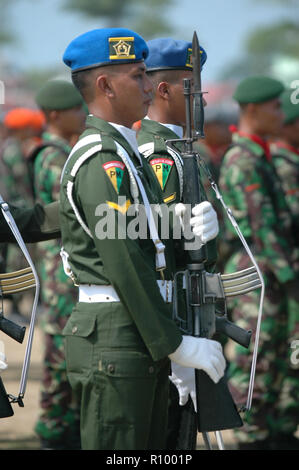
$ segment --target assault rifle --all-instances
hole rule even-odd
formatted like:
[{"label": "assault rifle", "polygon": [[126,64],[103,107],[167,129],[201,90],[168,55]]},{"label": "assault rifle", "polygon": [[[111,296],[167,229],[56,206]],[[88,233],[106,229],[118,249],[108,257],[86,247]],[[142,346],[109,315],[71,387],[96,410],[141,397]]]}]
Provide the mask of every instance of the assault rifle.
[{"label": "assault rifle", "polygon": [[21,250],[29,265],[27,268],[11,273],[0,274],[0,293],[2,300],[2,308],[0,312],[0,330],[21,344],[24,338],[26,328],[20,326],[4,317],[3,310],[3,296],[23,291],[28,289],[35,288],[35,293],[30,321],[28,338],[25,353],[20,383],[20,388],[18,396],[7,394],[2,380],[0,375],[0,418],[8,417],[14,414],[11,403],[18,403],[19,407],[24,407],[23,401],[25,393],[31,353],[36,312],[39,296],[39,280],[33,263],[20,233],[10,212],[8,204],[4,200],[0,194],[0,206],[2,213],[12,232]]},{"label": "assault rifle", "polygon": [[[187,442],[179,449],[190,449],[195,448],[197,431],[202,432],[206,446],[210,448],[208,432],[215,432],[219,448],[224,448],[220,430],[232,429],[243,425],[239,412],[250,409],[252,397],[264,290],[263,278],[251,252],[230,210],[225,204],[221,195],[205,163],[197,152],[193,151],[193,142],[204,137],[204,117],[203,94],[201,87],[200,51],[196,32],[194,32],[192,44],[193,72],[193,91],[191,91],[191,79],[184,79],[184,91],[186,107],[186,135],[184,139],[168,140],[167,144],[182,142],[185,150],[181,153],[184,168],[183,189],[183,202],[189,209],[202,202],[203,198],[200,181],[200,166],[206,173],[211,185],[239,236],[254,266],[240,272],[229,274],[210,273],[205,271],[205,263],[207,259],[207,249],[205,245],[196,248],[194,243],[190,244],[190,240],[184,242],[184,249],[189,260],[185,270],[176,273],[174,281],[174,298],[173,307],[174,317],[184,334],[199,337],[212,338],[215,333],[223,333],[246,348],[250,347],[251,331],[247,331],[230,322],[227,318],[225,301],[226,297],[243,294],[257,288],[262,288],[261,300],[258,318],[247,403],[238,410],[228,388],[227,380],[225,375],[216,385],[203,370],[195,370],[197,413],[189,411],[184,418],[191,431]],[[186,317],[180,316],[178,302],[179,294],[182,290],[182,286],[185,293]],[[193,98],[193,114],[191,110],[191,98]],[[218,310],[219,305],[223,305],[223,311]]]}]

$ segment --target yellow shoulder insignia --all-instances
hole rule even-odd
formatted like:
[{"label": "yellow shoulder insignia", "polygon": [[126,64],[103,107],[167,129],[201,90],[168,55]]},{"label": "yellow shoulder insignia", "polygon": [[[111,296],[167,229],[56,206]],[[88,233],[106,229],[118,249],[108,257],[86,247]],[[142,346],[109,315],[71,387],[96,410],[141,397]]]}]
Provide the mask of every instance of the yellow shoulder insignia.
[{"label": "yellow shoulder insignia", "polygon": [[166,204],[173,201],[176,197],[176,192],[175,192],[169,196],[165,198],[164,199],[164,203],[166,203]]},{"label": "yellow shoulder insignia", "polygon": [[110,207],[122,213],[123,214],[125,214],[130,206],[131,206],[131,204],[130,200],[127,200],[123,203],[125,204],[120,205],[111,201],[106,201],[109,207]]}]

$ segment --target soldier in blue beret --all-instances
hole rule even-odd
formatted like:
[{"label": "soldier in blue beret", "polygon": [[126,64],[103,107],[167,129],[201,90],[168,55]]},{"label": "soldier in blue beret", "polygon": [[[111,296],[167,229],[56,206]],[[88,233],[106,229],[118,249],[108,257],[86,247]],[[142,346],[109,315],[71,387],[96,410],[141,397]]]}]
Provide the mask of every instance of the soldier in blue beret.
[{"label": "soldier in blue beret", "polygon": [[[81,435],[82,449],[130,450],[139,449],[165,449],[170,360],[185,367],[204,369],[216,383],[224,375],[225,363],[220,343],[211,340],[183,336],[172,317],[171,299],[172,277],[175,270],[174,241],[162,236],[150,216],[151,205],[163,204],[163,197],[149,163],[139,154],[135,132],[131,128],[133,123],[145,117],[151,102],[153,87],[147,76],[144,62],[148,55],[148,45],[136,32],[120,28],[109,28],[91,31],[76,38],[65,51],[64,62],[71,68],[73,81],[83,96],[91,114],[87,117],[86,129],[73,149],[62,172],[60,199],[60,220],[63,247],[61,253],[65,270],[79,290],[79,299],[64,329],[68,378],[81,403]],[[147,237],[129,235],[129,225],[136,216],[136,208],[145,211],[148,226]],[[113,218],[113,230],[105,232],[108,216]],[[196,220],[193,227],[194,234],[202,225],[202,221]]]},{"label": "soldier in blue beret", "polygon": [[[181,156],[182,146],[178,141],[171,149],[166,140],[182,138],[186,124],[185,101],[183,90],[183,78],[192,78],[193,73],[192,56],[192,43],[187,41],[168,38],[157,38],[147,42],[149,49],[149,54],[146,60],[147,72],[154,86],[154,96],[146,117],[141,122],[141,126],[138,136],[139,151],[143,154],[158,182],[163,195],[164,204],[178,208],[182,200],[183,174],[183,168]],[[189,406],[188,400],[191,395],[196,408],[194,374],[194,370],[180,367],[176,364],[172,364],[172,372],[171,379],[175,387],[170,383],[170,397],[169,420],[167,439],[167,449],[184,449],[187,443],[185,439],[180,441],[180,435],[191,430],[180,429],[181,417],[184,412],[184,405]],[[207,244],[208,259],[205,267],[207,271],[213,270],[217,257],[215,238],[218,225],[216,214],[210,203],[206,200],[198,209],[204,208],[212,216],[214,232],[211,240]],[[205,64],[207,57],[206,51],[201,46],[201,68]],[[203,186],[201,194],[205,194]]]}]

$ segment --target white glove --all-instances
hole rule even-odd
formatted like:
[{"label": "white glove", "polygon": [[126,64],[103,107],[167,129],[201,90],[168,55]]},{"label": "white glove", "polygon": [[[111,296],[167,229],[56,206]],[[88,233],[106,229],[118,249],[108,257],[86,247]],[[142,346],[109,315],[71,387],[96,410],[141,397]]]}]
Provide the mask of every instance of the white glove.
[{"label": "white glove", "polygon": [[193,402],[194,408],[197,412],[196,392],[195,387],[195,372],[193,368],[184,367],[174,362],[171,363],[172,375],[168,377],[176,387],[178,391],[179,395],[179,405],[184,406],[187,402],[190,395]]},{"label": "white glove", "polygon": [[[208,241],[214,239],[218,235],[219,231],[219,226],[218,222],[217,215],[210,202],[204,201],[194,207],[191,211],[194,217],[191,217],[189,221],[193,234],[199,237],[200,244],[202,245],[206,244]],[[190,216],[190,210],[188,215],[187,206],[182,203],[178,203],[175,207],[175,215],[180,219],[180,224],[184,231],[186,230],[188,220],[188,216]]]},{"label": "white glove", "polygon": [[193,234],[199,237],[202,244],[205,244],[209,241],[213,239],[218,235],[219,231],[219,226],[218,222],[217,215],[209,201],[205,201],[195,206],[192,210],[192,214],[195,216],[190,219],[191,228],[192,227]]},{"label": "white glove", "polygon": [[1,340],[0,343],[0,371],[3,370],[4,370],[8,367],[5,361],[6,361],[6,358],[4,350],[4,344]]},{"label": "white glove", "polygon": [[222,351],[222,347],[220,343],[216,341],[204,338],[200,338],[189,336],[183,336],[183,340],[176,350],[168,356],[172,361],[182,366],[204,370],[216,384],[224,374],[226,363]]}]

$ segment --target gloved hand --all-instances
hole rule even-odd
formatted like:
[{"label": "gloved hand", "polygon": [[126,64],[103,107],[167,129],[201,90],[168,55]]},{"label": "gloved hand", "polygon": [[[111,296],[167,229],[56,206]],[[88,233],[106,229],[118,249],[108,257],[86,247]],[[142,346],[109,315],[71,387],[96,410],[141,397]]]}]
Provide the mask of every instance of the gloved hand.
[{"label": "gloved hand", "polygon": [[3,370],[5,370],[7,368],[6,359],[4,348],[4,344],[1,340],[0,343],[0,371]]},{"label": "gloved hand", "polygon": [[[193,233],[199,238],[202,245],[213,239],[218,235],[219,231],[219,226],[218,222],[217,215],[210,202],[205,201],[195,206],[192,210],[193,217],[190,218],[190,223]],[[175,206],[175,212],[176,216],[180,218],[181,224],[183,226],[187,225],[185,219],[187,209],[185,205],[180,203]]]},{"label": "gloved hand", "polygon": [[179,395],[179,405],[184,406],[187,402],[190,395],[193,402],[194,408],[197,412],[196,392],[195,387],[195,372],[193,368],[184,367],[174,362],[171,363],[172,375],[168,377],[176,387],[178,391]]},{"label": "gloved hand", "polygon": [[202,243],[205,244],[209,241],[213,239],[218,235],[219,231],[219,227],[218,222],[217,215],[211,204],[207,200],[195,206],[192,210],[192,214],[195,216],[190,219],[191,228],[194,234],[199,237]]},{"label": "gloved hand", "polygon": [[200,338],[189,336],[183,336],[182,342],[176,350],[168,356],[172,361],[182,366],[204,370],[216,384],[224,374],[226,363],[222,351],[222,347],[220,343],[216,341],[204,338]]}]

